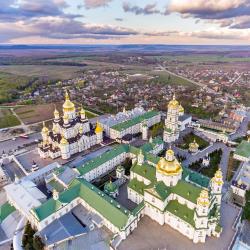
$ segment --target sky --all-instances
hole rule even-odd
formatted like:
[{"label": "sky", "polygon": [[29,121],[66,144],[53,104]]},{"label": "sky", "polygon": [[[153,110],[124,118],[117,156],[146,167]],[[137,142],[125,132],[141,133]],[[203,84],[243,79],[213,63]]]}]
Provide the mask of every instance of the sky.
[{"label": "sky", "polygon": [[214,45],[218,44],[237,45],[250,45],[250,0],[0,0],[0,43],[3,44],[199,44]]}]

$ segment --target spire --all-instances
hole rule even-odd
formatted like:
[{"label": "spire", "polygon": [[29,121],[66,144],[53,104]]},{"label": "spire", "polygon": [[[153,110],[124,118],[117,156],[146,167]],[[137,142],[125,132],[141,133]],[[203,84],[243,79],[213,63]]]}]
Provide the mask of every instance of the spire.
[{"label": "spire", "polygon": [[176,96],[174,91],[173,98],[173,100],[176,100]]},{"label": "spire", "polygon": [[66,90],[65,93],[65,100],[70,100],[68,90]]}]

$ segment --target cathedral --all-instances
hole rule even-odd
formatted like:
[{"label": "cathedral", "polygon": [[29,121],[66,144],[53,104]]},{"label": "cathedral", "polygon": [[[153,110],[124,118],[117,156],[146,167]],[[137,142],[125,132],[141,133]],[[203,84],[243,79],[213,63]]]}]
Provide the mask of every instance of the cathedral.
[{"label": "cathedral", "polygon": [[78,115],[76,111],[75,105],[70,100],[68,92],[66,92],[65,97],[65,101],[63,105],[63,116],[60,115],[57,109],[55,109],[54,114],[53,126],[51,132],[43,123],[43,127],[41,132],[42,136],[42,142],[39,144],[38,149],[39,153],[42,158],[47,158],[49,157],[53,159],[61,156],[63,160],[64,159],[69,159],[72,155],[76,153],[81,152],[103,141],[103,129],[98,121],[95,128],[91,125],[86,116],[84,109],[82,108]]},{"label": "cathedral", "polygon": [[204,243],[207,236],[212,236],[219,237],[222,231],[220,224],[220,212],[223,180],[222,173],[220,169],[216,172],[214,177],[210,179],[198,173],[193,172],[186,168],[183,168],[176,158],[172,149],[166,150],[166,155],[159,160],[156,164],[148,161],[142,151],[138,155],[137,162],[131,167],[130,181],[128,185],[128,199],[138,204],[145,203],[144,213],[161,225],[167,224],[184,235],[195,243],[201,242]]},{"label": "cathedral", "polygon": [[165,125],[163,135],[163,140],[168,143],[173,142],[179,138],[179,131],[180,133],[179,124],[179,117],[184,115],[184,109],[175,98],[175,95],[174,95],[172,100],[169,102],[168,107],[167,116],[165,120]]}]

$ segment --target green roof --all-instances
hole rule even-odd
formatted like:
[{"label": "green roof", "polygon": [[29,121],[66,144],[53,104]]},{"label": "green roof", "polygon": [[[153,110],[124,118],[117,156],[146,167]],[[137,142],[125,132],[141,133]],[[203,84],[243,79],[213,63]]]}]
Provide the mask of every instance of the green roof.
[{"label": "green roof", "polygon": [[141,149],[145,152],[149,152],[154,149],[155,146],[159,145],[164,143],[162,139],[160,138],[162,137],[155,137],[152,141],[152,143],[148,142],[150,143],[146,143],[139,148]]},{"label": "green roof", "polygon": [[64,186],[54,179],[53,179],[47,183],[48,185],[52,187],[52,189],[54,189],[59,192],[62,192],[64,190]]},{"label": "green roof", "polygon": [[150,186],[145,185],[143,182],[139,181],[135,178],[131,180],[130,180],[128,184],[128,187],[132,189],[141,195],[144,195],[144,190],[148,187]]},{"label": "green roof", "polygon": [[105,218],[111,222],[114,225],[119,228],[123,228],[127,223],[130,213],[127,209],[123,207],[113,199],[87,181],[81,178],[82,179],[75,179],[70,185],[69,189],[64,191],[59,195],[59,199],[55,200],[52,198],[47,201],[37,208],[32,209],[40,221],[46,218],[58,210],[65,205],[69,203],[76,198],[79,197],[81,198],[92,207]]},{"label": "green roof", "polygon": [[122,122],[111,127],[113,129],[118,131],[122,131],[139,123],[143,122],[143,121],[151,118],[160,114],[160,112],[152,110],[153,111],[149,111],[141,115],[131,119],[127,121]]},{"label": "green roof", "polygon": [[113,192],[117,191],[118,187],[116,184],[111,181],[109,181],[105,183],[104,187],[104,191],[109,194],[111,193],[115,193]]},{"label": "green roof", "polygon": [[177,200],[171,200],[167,205],[165,210],[178,217],[189,224],[194,227],[195,226],[194,217],[194,210],[190,209],[185,205],[180,204]]},{"label": "green roof", "polygon": [[183,180],[179,180],[176,186],[171,187],[172,194],[173,193],[174,193],[196,204],[196,201],[199,196],[201,191],[202,191],[202,188],[196,186]]},{"label": "green roof", "polygon": [[152,182],[156,181],[156,168],[146,163],[144,163],[141,165],[136,164],[131,167],[130,171],[131,171],[145,178],[146,179],[147,179]]},{"label": "green roof", "polygon": [[249,158],[250,156],[250,142],[243,140],[237,147],[235,153],[237,155],[239,155],[243,157]]},{"label": "green roof", "polygon": [[77,169],[81,175],[83,175],[94,169],[99,166],[112,159],[121,154],[129,151],[129,145],[119,145],[97,157],[83,164],[83,166],[77,167]]},{"label": "green roof", "polygon": [[182,179],[189,181],[202,187],[207,188],[208,188],[210,182],[210,178],[201,174],[197,172],[192,170],[185,167],[183,167],[183,170]]},{"label": "green roof", "polygon": [[164,183],[165,182],[161,181],[156,183],[155,184],[153,187],[145,189],[145,192],[147,192],[154,196],[163,201],[171,194],[171,188],[167,187]]},{"label": "green roof", "polygon": [[7,202],[5,203],[1,206],[0,207],[0,222],[1,222],[6,218],[13,212],[16,210],[14,206],[12,206]]},{"label": "green roof", "polygon": [[52,198],[51,198],[40,206],[38,207],[33,209],[36,215],[39,220],[40,221],[41,221],[51,215],[55,212],[59,210],[63,205],[59,200],[55,200]]}]

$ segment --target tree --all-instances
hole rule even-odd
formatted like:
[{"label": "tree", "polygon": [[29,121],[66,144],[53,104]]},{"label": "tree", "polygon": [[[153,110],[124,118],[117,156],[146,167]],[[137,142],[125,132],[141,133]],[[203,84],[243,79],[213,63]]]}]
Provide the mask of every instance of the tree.
[{"label": "tree", "polygon": [[33,248],[36,250],[43,250],[44,249],[44,245],[42,241],[41,237],[40,237],[36,235],[33,239]]},{"label": "tree", "polygon": [[245,206],[244,206],[242,215],[241,220],[245,220],[245,219],[249,221],[250,221],[250,190],[248,190],[247,192],[246,190],[245,199],[246,201]]}]

